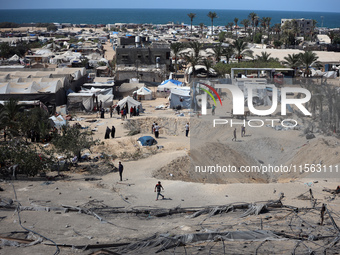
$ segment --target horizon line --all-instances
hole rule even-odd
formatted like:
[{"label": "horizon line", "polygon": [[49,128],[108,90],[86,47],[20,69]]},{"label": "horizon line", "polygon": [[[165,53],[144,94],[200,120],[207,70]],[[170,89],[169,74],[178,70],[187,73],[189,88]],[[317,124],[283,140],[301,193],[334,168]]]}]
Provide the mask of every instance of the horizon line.
[{"label": "horizon line", "polygon": [[184,8],[151,8],[153,7],[145,8],[131,8],[127,7],[111,8],[100,7],[78,8],[74,7],[68,8],[62,8],[56,7],[58,8],[20,8],[14,9],[10,8],[2,9],[0,7],[0,11],[19,10],[92,10],[94,9],[99,10],[101,9],[106,10],[111,9],[113,10],[120,9],[137,10],[135,9],[144,10],[161,10],[165,9],[170,10],[188,10],[190,13],[190,10],[204,10],[213,11],[222,10],[222,11],[226,10],[237,11],[248,11],[252,12],[261,11],[274,11],[281,12],[279,11],[288,12],[286,11],[295,12],[301,12],[326,13],[340,13],[340,11],[310,11],[301,10],[303,11],[291,10],[264,10],[244,9],[217,9],[211,8],[213,9],[199,8],[192,9]]}]

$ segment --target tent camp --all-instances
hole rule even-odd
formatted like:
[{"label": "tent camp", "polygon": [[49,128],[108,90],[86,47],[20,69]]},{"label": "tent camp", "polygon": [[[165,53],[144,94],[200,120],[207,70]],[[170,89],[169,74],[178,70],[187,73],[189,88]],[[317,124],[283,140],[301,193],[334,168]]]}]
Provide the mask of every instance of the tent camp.
[{"label": "tent camp", "polygon": [[133,99],[132,97],[128,96],[124,98],[116,104],[120,106],[120,110],[121,109],[127,105],[128,105],[128,108],[136,106],[137,107],[139,106],[141,109],[141,103]]},{"label": "tent camp", "polygon": [[182,108],[189,109],[191,105],[190,88],[187,89],[172,89],[171,92],[169,99],[170,101],[170,108],[178,108],[179,105]]},{"label": "tent camp", "polygon": [[149,89],[145,87],[143,87],[139,89],[135,91],[134,90],[134,95],[135,93],[137,94],[137,98],[140,100],[151,100],[152,98],[152,91]]},{"label": "tent camp", "polygon": [[145,136],[141,137],[137,140],[141,146],[153,146],[151,145],[157,144],[157,142],[153,137],[149,136]]}]

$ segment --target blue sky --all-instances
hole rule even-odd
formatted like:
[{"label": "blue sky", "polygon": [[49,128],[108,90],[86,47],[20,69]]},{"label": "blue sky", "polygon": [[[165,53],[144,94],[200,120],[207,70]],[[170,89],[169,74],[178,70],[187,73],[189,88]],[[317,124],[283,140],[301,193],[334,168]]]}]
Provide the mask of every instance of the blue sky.
[{"label": "blue sky", "polygon": [[257,0],[215,0],[211,1],[203,0],[173,0],[169,1],[155,0],[76,0],[24,0],[0,0],[0,9],[44,9],[67,8],[160,8],[197,9],[208,9],[212,10],[225,9],[248,10],[263,10],[304,11],[327,12],[340,12],[340,0]]}]

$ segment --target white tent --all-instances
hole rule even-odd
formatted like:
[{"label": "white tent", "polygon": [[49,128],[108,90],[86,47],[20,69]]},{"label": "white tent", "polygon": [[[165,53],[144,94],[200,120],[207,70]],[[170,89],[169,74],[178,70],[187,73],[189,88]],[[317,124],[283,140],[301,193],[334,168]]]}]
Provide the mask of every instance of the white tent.
[{"label": "white tent", "polygon": [[94,104],[92,96],[92,94],[88,93],[69,93],[67,97],[67,105],[69,110],[74,109],[81,109],[86,111],[90,111],[94,108]]},{"label": "white tent", "polygon": [[132,97],[128,96],[124,98],[117,103],[120,107],[121,110],[127,103],[128,107],[128,108],[136,106],[136,107],[141,106],[141,103],[133,99]]},{"label": "white tent", "polygon": [[175,108],[179,106],[181,106],[181,108],[190,109],[191,100],[190,93],[190,88],[188,89],[171,89],[171,93],[169,98],[170,100],[170,106],[171,108]]},{"label": "white tent", "polygon": [[146,100],[151,100],[152,98],[152,91],[149,89],[145,87],[141,87],[141,88],[133,92],[136,93],[137,93],[137,98],[143,99]]}]

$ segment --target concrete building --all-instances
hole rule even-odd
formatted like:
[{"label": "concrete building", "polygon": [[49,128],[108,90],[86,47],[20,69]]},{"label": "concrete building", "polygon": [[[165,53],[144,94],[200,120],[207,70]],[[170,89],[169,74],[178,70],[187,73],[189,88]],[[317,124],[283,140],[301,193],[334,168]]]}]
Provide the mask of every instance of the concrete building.
[{"label": "concrete building", "polygon": [[283,26],[284,25],[286,21],[291,21],[295,20],[297,23],[298,27],[300,31],[301,32],[297,35],[298,37],[301,36],[307,35],[312,31],[313,25],[313,20],[311,19],[306,19],[302,18],[300,19],[281,19],[281,26]]},{"label": "concrete building", "polygon": [[117,47],[116,52],[116,80],[128,80],[132,78],[136,78],[142,81],[153,82],[162,82],[167,76],[169,72],[170,60],[170,45],[163,43],[142,44],[139,37],[136,37],[134,45],[122,45]]}]

